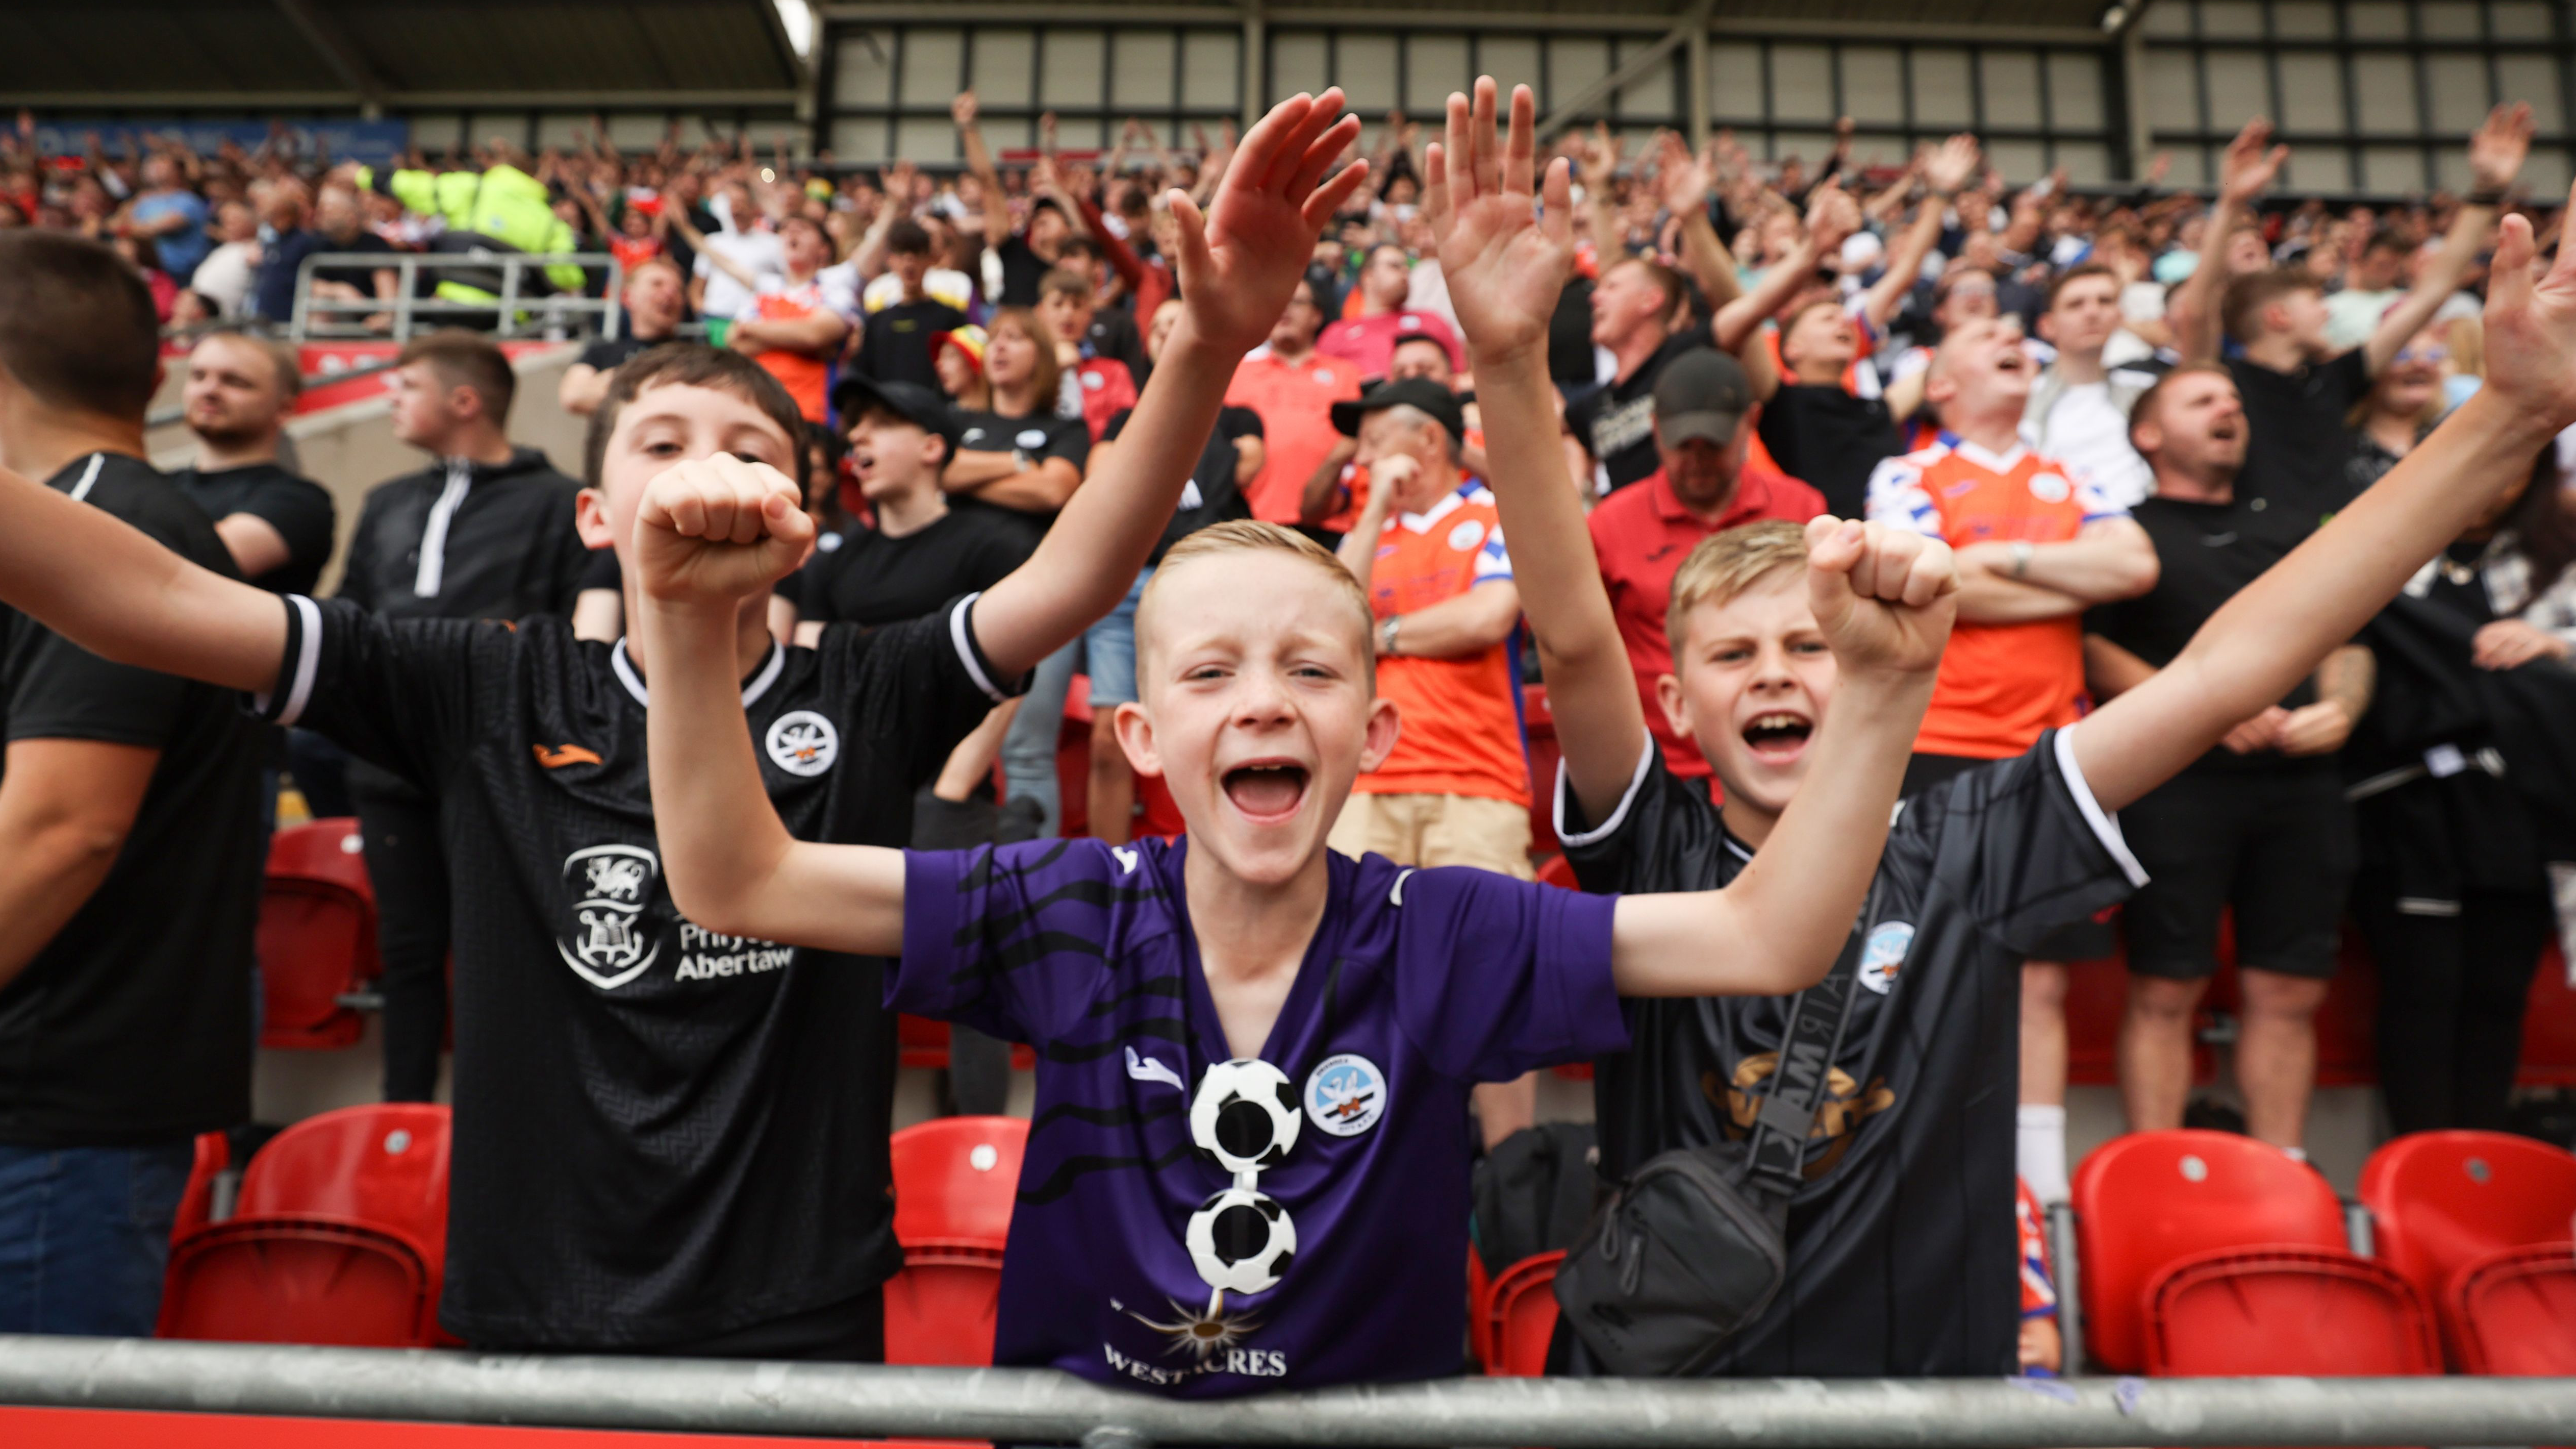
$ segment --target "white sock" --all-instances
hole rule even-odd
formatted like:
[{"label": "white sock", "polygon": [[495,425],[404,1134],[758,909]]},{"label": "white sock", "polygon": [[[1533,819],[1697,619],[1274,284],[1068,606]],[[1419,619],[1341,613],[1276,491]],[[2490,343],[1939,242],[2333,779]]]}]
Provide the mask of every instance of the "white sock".
[{"label": "white sock", "polygon": [[2017,1109],[2016,1169],[2042,1203],[2067,1201],[2070,1192],[2066,1159],[2065,1136],[2066,1109],[2060,1105],[2022,1104]]}]

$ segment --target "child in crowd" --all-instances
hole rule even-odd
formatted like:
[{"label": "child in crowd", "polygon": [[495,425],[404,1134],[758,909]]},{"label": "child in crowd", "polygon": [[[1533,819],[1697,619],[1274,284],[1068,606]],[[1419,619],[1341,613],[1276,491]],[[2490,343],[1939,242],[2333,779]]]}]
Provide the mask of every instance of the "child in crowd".
[{"label": "child in crowd", "polygon": [[[2014,1196],[2016,990],[2021,959],[2049,929],[2106,908],[2145,880],[2112,813],[2186,766],[2312,671],[2497,495],[2576,411],[2576,255],[2536,282],[2529,225],[2513,220],[2499,243],[2487,326],[2494,346],[2489,384],[2372,491],[2215,614],[2171,665],[2077,723],[2045,733],[2028,753],[1980,766],[1905,802],[1877,871],[1878,925],[1850,942],[1861,987],[1789,1219],[1787,1288],[1706,1370],[1719,1375],[2005,1375],[2020,1363]],[[1675,730],[1694,739],[1725,790],[1720,808],[1702,783],[1671,777],[1653,740],[1578,508],[1551,466],[1544,327],[1573,255],[1551,177],[1545,221],[1535,220],[1526,181],[1494,198],[1442,186],[1435,171],[1427,202],[1451,296],[1472,347],[1498,499],[1564,752],[1555,823],[1582,886],[1634,908],[1654,892],[1734,891],[1777,866],[1781,831],[1818,788],[1849,788],[1819,747],[1865,702],[1831,619],[1811,607],[1813,565],[1794,525],[1759,523],[1704,540],[1675,576],[1669,622],[1675,669],[1656,683]],[[1598,1064],[1601,1171],[1617,1183],[1657,1153],[1742,1137],[1773,1081],[1793,999],[1750,995],[1628,1004],[1630,1046]],[[1554,1365],[1590,1372],[1583,1345],[1561,1331]],[[1492,121],[1451,101],[1450,140]],[[1525,113],[1516,105],[1511,153],[1526,153]]]},{"label": "child in crowd", "polygon": [[[690,917],[713,930],[903,957],[887,979],[888,1004],[1032,1041],[1039,1053],[1038,1103],[1005,1265],[996,1360],[1192,1396],[1454,1374],[1462,1331],[1470,1086],[1623,1046],[1619,996],[1791,992],[1823,976],[1861,903],[1949,624],[1950,561],[1939,542],[1827,519],[1810,526],[1807,583],[1855,704],[1815,740],[1820,779],[1771,839],[1772,865],[1721,891],[1608,902],[1469,868],[1415,870],[1328,853],[1324,839],[1357,774],[1386,756],[1401,722],[1373,691],[1369,608],[1354,579],[1319,547],[1276,525],[1226,522],[1192,535],[1168,552],[1137,612],[1140,701],[1119,708],[1119,740],[1139,772],[1164,777],[1189,828],[1184,843],[1055,841],[942,855],[798,842],[781,827],[734,709],[727,619],[800,559],[813,532],[784,478],[735,458],[678,466],[653,484],[640,517],[658,799],[673,887]],[[1303,263],[1247,229],[1264,219],[1229,196],[1207,223],[1219,275],[1183,286],[1190,308],[1126,435],[1204,438],[1232,359],[1260,340]],[[1489,81],[1479,83],[1486,139],[1455,164],[1501,206]],[[1524,217],[1530,205],[1527,90],[1510,165]],[[1561,233],[1568,204],[1562,170],[1551,179],[1551,225]],[[1206,406],[1188,417],[1168,400],[1183,389]],[[1525,330],[1543,340],[1552,289]],[[1293,244],[1303,252],[1323,214],[1310,212]]]}]

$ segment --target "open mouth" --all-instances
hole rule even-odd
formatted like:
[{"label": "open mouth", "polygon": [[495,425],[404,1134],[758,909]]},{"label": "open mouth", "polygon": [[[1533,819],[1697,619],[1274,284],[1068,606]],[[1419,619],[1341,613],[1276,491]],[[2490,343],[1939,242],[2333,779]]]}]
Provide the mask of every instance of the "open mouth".
[{"label": "open mouth", "polygon": [[1796,759],[1811,738],[1814,730],[1813,722],[1802,716],[1786,712],[1770,712],[1755,717],[1742,731],[1746,744],[1756,758],[1768,762],[1783,763]]},{"label": "open mouth", "polygon": [[1229,800],[1245,815],[1259,822],[1276,822],[1294,815],[1303,799],[1310,776],[1306,767],[1289,761],[1257,761],[1231,768],[1222,777],[1221,784]]}]

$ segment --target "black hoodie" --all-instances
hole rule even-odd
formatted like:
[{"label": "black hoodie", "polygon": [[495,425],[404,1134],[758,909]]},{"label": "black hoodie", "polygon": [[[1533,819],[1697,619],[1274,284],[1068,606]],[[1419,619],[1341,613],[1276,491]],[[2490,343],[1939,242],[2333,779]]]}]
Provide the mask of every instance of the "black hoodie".
[{"label": "black hoodie", "polygon": [[539,613],[569,614],[589,554],[576,533],[573,510],[579,482],[556,471],[541,450],[518,447],[507,462],[494,466],[455,457],[381,484],[368,495],[349,548],[339,595],[387,617],[516,618]]}]

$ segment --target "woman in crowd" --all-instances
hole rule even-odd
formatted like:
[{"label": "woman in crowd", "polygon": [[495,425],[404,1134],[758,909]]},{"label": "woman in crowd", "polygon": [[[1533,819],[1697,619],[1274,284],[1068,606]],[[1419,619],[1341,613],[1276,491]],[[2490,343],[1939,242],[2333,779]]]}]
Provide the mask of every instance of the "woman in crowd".
[{"label": "woman in crowd", "polygon": [[2428,326],[2407,342],[2373,381],[2370,391],[2354,408],[2349,421],[2354,433],[2352,453],[2347,465],[2349,482],[2355,494],[2375,483],[2428,434],[2446,411],[2446,369],[2452,358],[2439,325]]}]

